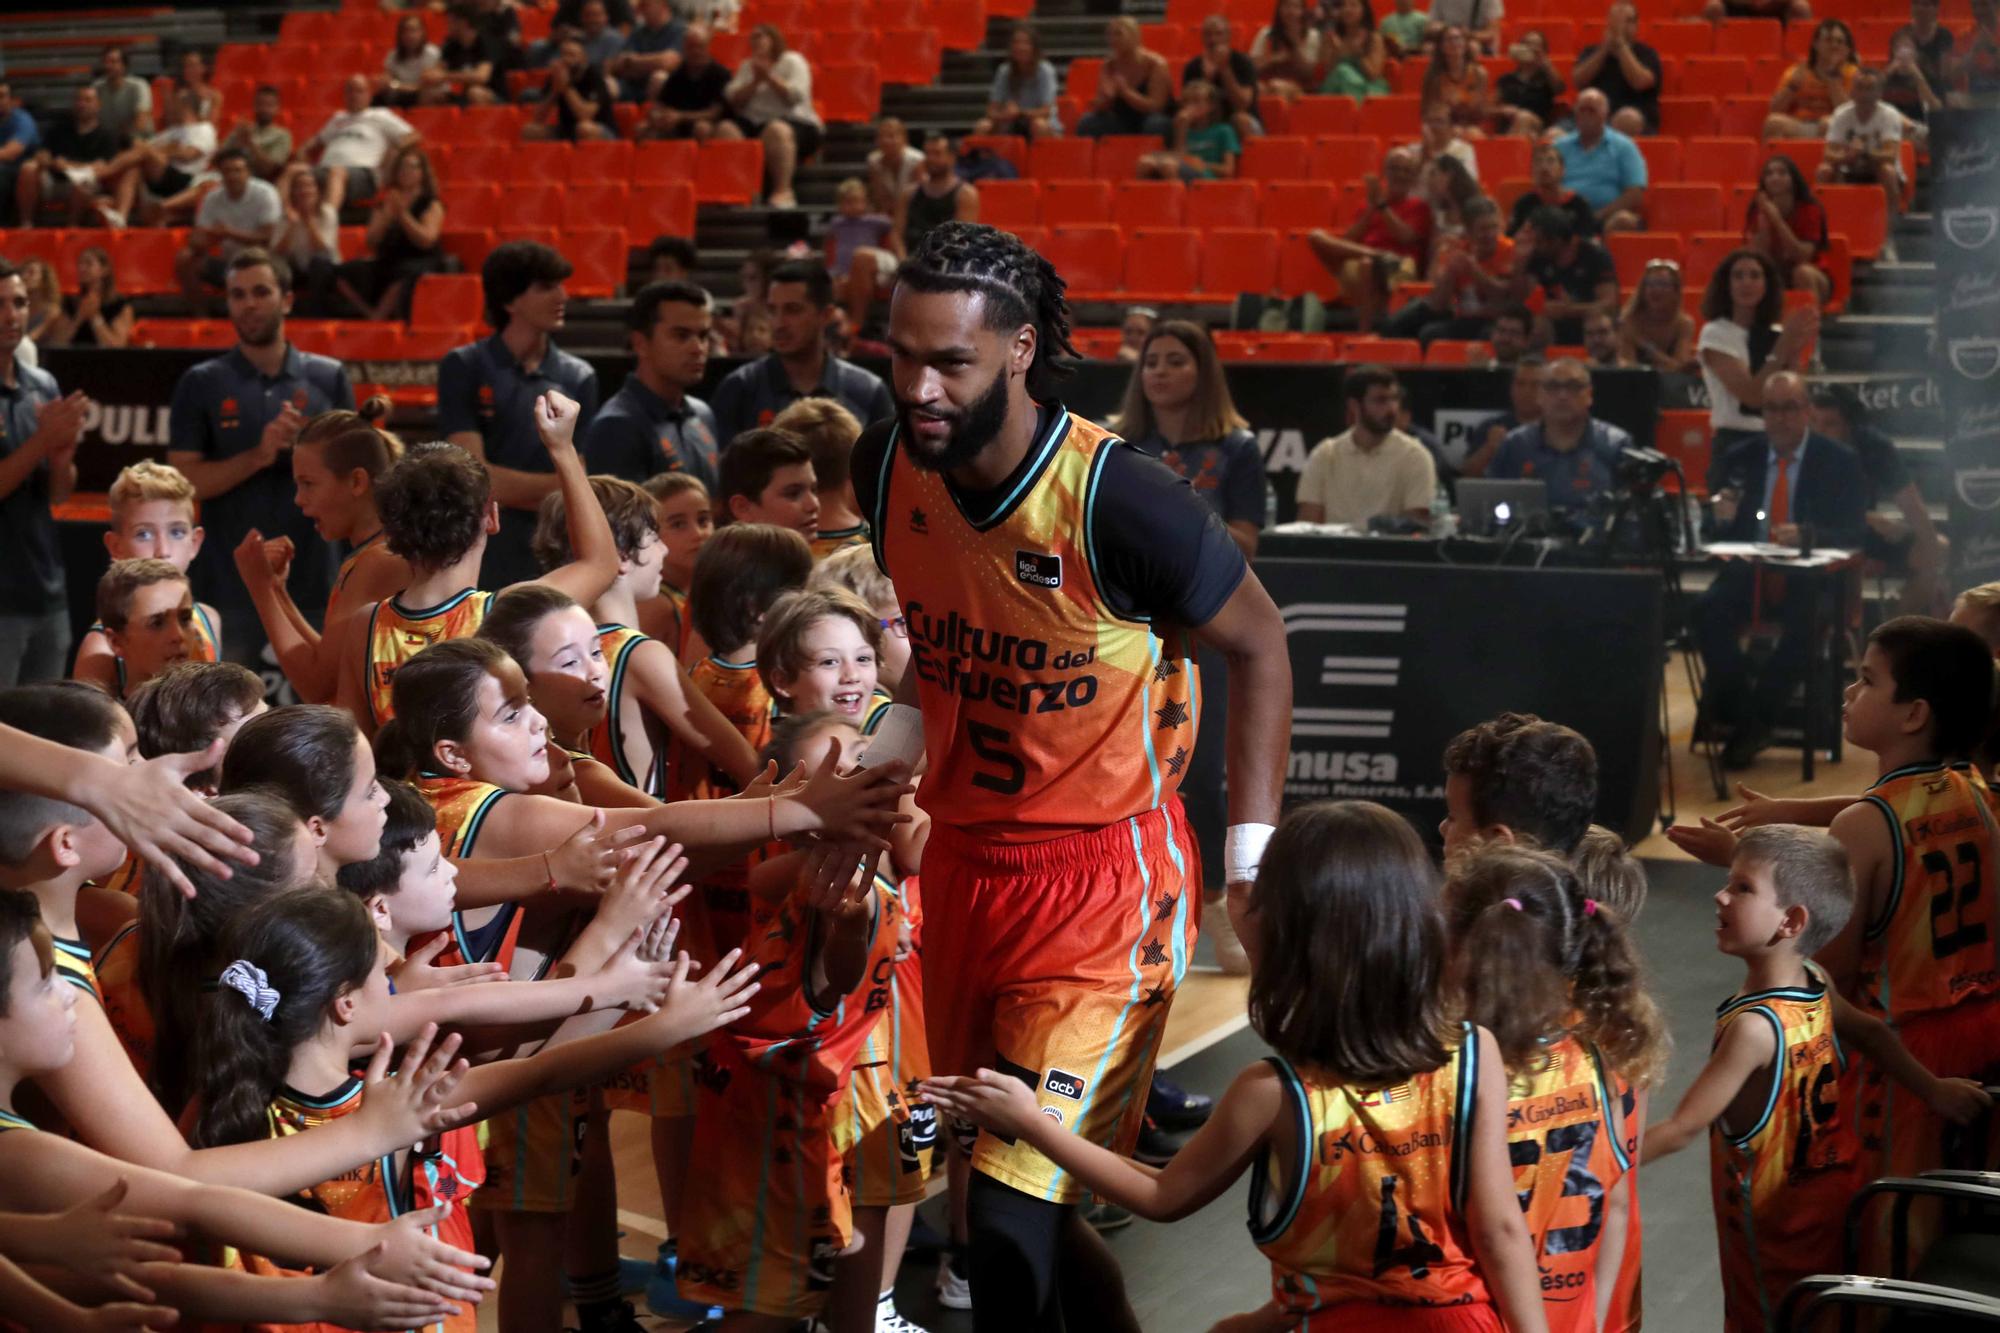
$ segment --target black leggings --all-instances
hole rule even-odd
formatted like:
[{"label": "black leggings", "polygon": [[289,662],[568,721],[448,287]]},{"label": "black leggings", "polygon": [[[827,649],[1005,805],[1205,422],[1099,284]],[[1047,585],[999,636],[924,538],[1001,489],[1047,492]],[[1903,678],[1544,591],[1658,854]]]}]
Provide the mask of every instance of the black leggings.
[{"label": "black leggings", "polygon": [[968,1207],[975,1329],[982,1333],[1013,1333],[1030,1328],[1040,1333],[1060,1333],[1067,1328],[1109,1333],[1136,1328],[1116,1262],[1083,1220],[1078,1206],[1038,1199],[975,1171],[971,1178]]}]

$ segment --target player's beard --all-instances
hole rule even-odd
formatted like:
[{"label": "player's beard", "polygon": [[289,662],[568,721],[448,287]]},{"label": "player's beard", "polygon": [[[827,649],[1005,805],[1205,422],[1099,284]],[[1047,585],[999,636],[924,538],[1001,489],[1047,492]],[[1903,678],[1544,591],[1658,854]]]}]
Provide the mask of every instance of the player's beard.
[{"label": "player's beard", "polygon": [[968,407],[949,414],[932,411],[930,415],[945,416],[953,425],[944,445],[934,447],[924,442],[911,427],[912,406],[899,400],[898,409],[907,453],[916,467],[935,472],[952,472],[969,464],[993,441],[1006,423],[1008,407],[1008,377],[1004,370],[996,373],[990,386]]}]

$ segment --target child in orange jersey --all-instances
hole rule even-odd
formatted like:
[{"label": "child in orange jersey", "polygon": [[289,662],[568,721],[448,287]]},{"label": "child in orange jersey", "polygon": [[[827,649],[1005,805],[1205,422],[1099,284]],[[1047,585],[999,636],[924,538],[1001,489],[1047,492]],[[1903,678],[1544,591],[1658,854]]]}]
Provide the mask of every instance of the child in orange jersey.
[{"label": "child in orange jersey", "polygon": [[[204,533],[198,522],[196,496],[192,482],[175,467],[148,460],[123,468],[107,493],[112,522],[103,539],[112,560],[163,559],[185,574],[201,549]],[[121,655],[101,617],[85,633],[74,660],[73,678],[93,682],[116,694],[128,693]],[[204,603],[194,603],[192,658],[203,661],[217,661],[221,627],[219,612]]]},{"label": "child in orange jersey", "polygon": [[720,458],[714,506],[718,526],[742,523],[767,523],[796,530],[810,543],[818,537],[819,503],[812,456],[803,441],[788,432],[765,426],[743,432],[730,442]]},{"label": "child in orange jersey", "polygon": [[[392,678],[400,665],[432,643],[476,633],[494,594],[477,589],[487,538],[499,529],[499,508],[490,496],[486,465],[456,446],[433,444],[412,449],[377,482],[375,497],[389,550],[409,562],[414,579],[398,593],[357,610],[338,654],[338,702],[356,715],[370,735],[388,719],[393,709]],[[535,401],[536,423],[576,526],[571,535],[578,561],[548,574],[543,580],[587,602],[599,596],[617,574],[618,556],[610,530],[596,502],[574,442],[579,406],[559,393],[547,393]]]},{"label": "child in orange jersey", "polygon": [[658,532],[666,548],[659,595],[641,603],[638,624],[644,632],[668,644],[683,663],[698,655],[686,590],[691,587],[695,560],[715,528],[708,491],[699,479],[684,471],[658,474],[645,482],[643,488],[654,500]]},{"label": "child in orange jersey", "polygon": [[1543,1333],[1547,1329],[1527,1226],[1515,1196],[1507,1145],[1507,1083],[1498,1045],[1486,1030],[1450,1020],[1444,1001],[1445,947],[1434,866],[1420,838],[1400,816],[1368,802],[1322,802],[1290,810],[1271,838],[1246,913],[1252,1023],[1278,1054],[1240,1073],[1210,1119],[1163,1169],[1145,1169],[1071,1133],[1020,1079],[985,1068],[976,1077],[932,1079],[922,1089],[944,1111],[1026,1140],[1096,1194],[1155,1220],[1179,1219],[1215,1198],[1251,1167],[1251,1239],[1272,1261],[1274,1303],[1222,1327],[1429,1333],[1433,1330]]},{"label": "child in orange jersey", "polygon": [[213,660],[213,653],[203,659],[205,633],[186,573],[168,561],[155,558],[138,558],[115,561],[100,579],[96,591],[97,626],[101,628],[115,655],[108,660],[112,678],[108,683],[92,679],[88,681],[122,698],[173,663],[191,660]]},{"label": "child in orange jersey", "polygon": [[1626,1255],[1634,1155],[1644,1118],[1645,1091],[1661,1074],[1668,1042],[1659,1014],[1647,994],[1622,919],[1588,893],[1566,860],[1539,850],[1490,844],[1453,861],[1445,893],[1445,916],[1462,1013],[1492,1033],[1509,1074],[1508,1140],[1516,1184],[1536,1249],[1545,1312],[1553,1333],[1594,1333],[1603,1327]]},{"label": "child in orange jersey", "polygon": [[[604,674],[602,712],[577,731],[551,707],[542,707],[566,747],[587,753],[611,767],[623,781],[660,800],[667,792],[666,760],[670,736],[699,760],[728,773],[738,785],[751,781],[760,766],[754,751],[705,697],[692,688],[672,646],[637,629],[640,606],[660,593],[666,547],[660,538],[654,501],[639,486],[616,477],[592,477],[592,488],[611,525],[620,556],[619,573],[605,593],[587,607],[598,641]],[[544,499],[533,541],[534,554],[545,571],[572,559],[563,497],[557,493]],[[548,666],[531,667],[522,661],[532,680]]]},{"label": "child in orange jersey", "polygon": [[1846,851],[1828,834],[1798,826],[1774,825],[1751,830],[1739,842],[1727,882],[1716,895],[1718,949],[1746,962],[1747,981],[1719,1010],[1711,1055],[1671,1117],[1645,1130],[1642,1159],[1648,1163],[1678,1150],[1706,1131],[1710,1139],[1712,1188],[1723,1274],[1725,1326],[1731,1333],[1757,1333],[1776,1328],[1775,1311],[1788,1287],[1805,1275],[1841,1271],[1842,1222],[1855,1186],[1856,1142],[1840,1124],[1851,1101],[1839,1091],[1847,1046],[1861,1051],[1943,1120],[1967,1122],[1991,1104],[1977,1082],[1934,1076],[1910,1055],[1887,1025],[1845,1001],[1810,957],[1840,934],[1856,902]]},{"label": "child in orange jersey", "polygon": [[413,574],[407,560],[389,551],[374,496],[374,483],[401,457],[403,446],[396,436],[375,426],[388,413],[388,401],[378,396],[364,403],[361,411],[331,410],[306,423],[289,451],[298,507],[325,540],[343,544],[349,550],[336,575],[319,630],[314,627],[289,595],[287,575],[293,550],[289,537],[268,541],[253,528],[234,552],[236,566],[249,592],[281,669],[303,702],[332,702],[338,681],[338,656],[344,622],[360,609],[410,586]]},{"label": "child in orange jersey", "polygon": [[804,443],[810,454],[817,502],[816,533],[810,540],[816,562],[848,546],[868,546],[868,526],[860,514],[851,483],[850,460],[853,448],[861,433],[861,424],[843,404],[832,398],[810,397],[798,400],[779,413],[771,423],[771,429],[788,432]]}]

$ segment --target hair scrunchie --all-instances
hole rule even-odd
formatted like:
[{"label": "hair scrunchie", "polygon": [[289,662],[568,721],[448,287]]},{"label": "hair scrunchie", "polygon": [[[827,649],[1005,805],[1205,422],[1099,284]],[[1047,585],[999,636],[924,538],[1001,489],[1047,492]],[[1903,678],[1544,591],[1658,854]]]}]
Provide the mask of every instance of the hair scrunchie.
[{"label": "hair scrunchie", "polygon": [[1585,898],[1582,905],[1582,909],[1584,917],[1590,917],[1595,915],[1598,909],[1599,905],[1596,900],[1589,898]]},{"label": "hair scrunchie", "polygon": [[268,977],[263,969],[245,960],[240,959],[230,963],[217,978],[219,986],[238,991],[265,1022],[270,1021],[281,998],[280,992],[270,986]]}]

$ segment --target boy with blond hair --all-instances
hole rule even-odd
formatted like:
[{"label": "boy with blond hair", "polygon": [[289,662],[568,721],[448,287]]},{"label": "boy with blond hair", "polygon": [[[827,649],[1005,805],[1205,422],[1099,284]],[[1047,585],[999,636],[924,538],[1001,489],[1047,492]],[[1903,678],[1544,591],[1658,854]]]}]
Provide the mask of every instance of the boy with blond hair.
[{"label": "boy with blond hair", "polygon": [[809,540],[816,563],[845,547],[868,544],[869,529],[859,510],[851,485],[850,458],[862,426],[849,410],[835,399],[804,398],[781,411],[771,426],[796,436],[810,451],[818,505],[816,535]]}]

